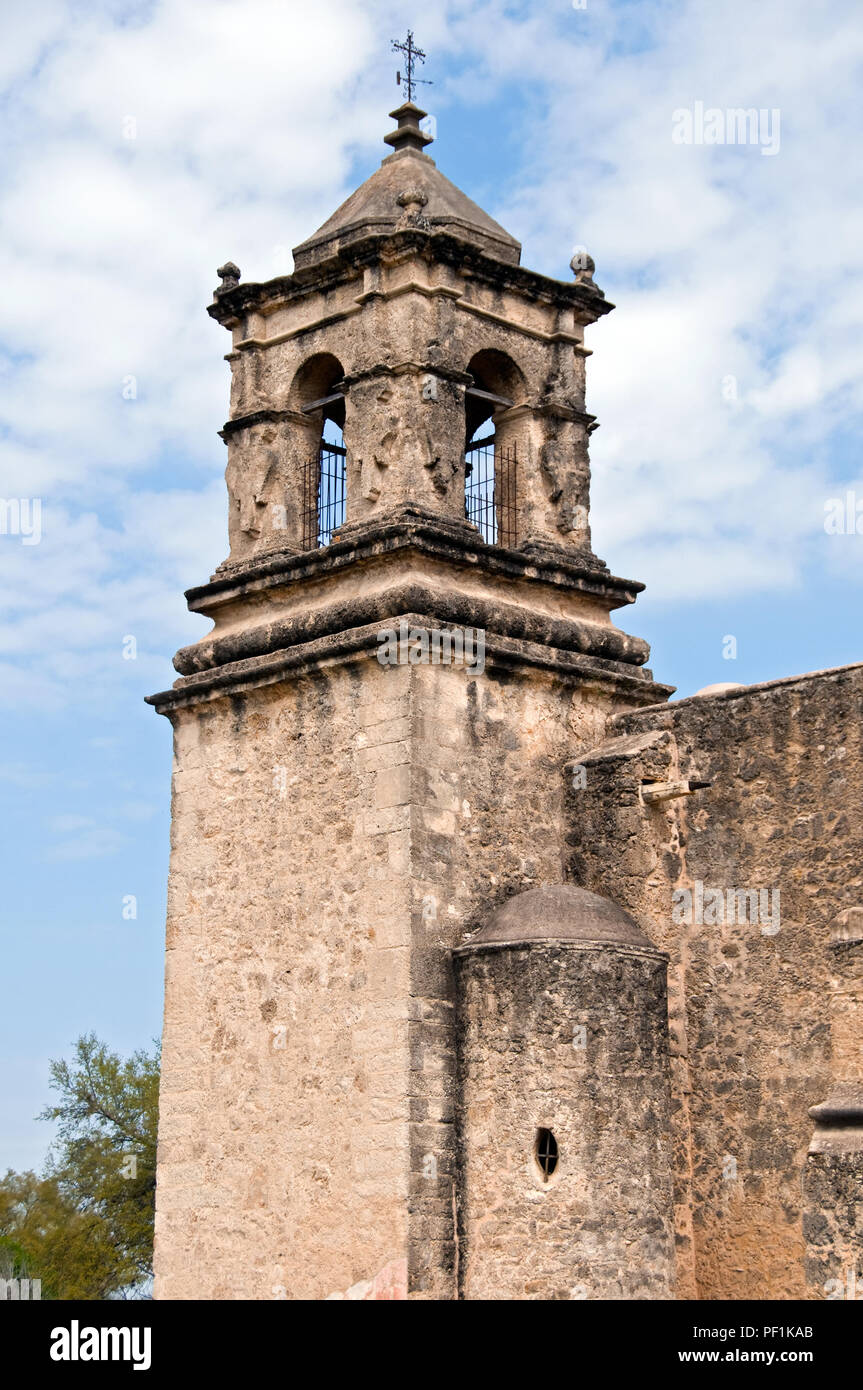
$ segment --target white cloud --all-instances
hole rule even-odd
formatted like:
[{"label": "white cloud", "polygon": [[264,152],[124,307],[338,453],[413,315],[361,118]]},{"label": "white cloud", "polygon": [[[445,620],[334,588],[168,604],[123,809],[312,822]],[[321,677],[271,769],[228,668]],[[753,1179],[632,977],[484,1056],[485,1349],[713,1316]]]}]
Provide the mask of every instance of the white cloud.
[{"label": "white cloud", "polygon": [[49,830],[57,833],[64,834],[93,828],[95,824],[92,818],[73,814],[65,814],[51,818],[47,824]]},{"label": "white cloud", "polygon": [[[639,31],[629,37],[632,6],[604,6],[594,25],[580,12],[532,57],[555,73],[547,112],[536,117],[528,140],[535,153],[534,167],[515,181],[497,215],[523,237],[526,261],[562,277],[570,246],[585,243],[597,261],[597,280],[619,308],[589,336],[589,405],[603,425],[592,441],[594,541],[613,568],[646,581],[651,592],[669,599],[786,588],[799,580],[807,564],[824,565],[822,507],[849,460],[828,458],[825,443],[831,431],[859,432],[863,403],[863,345],[849,325],[860,316],[863,273],[859,177],[851,157],[858,139],[855,97],[863,41],[855,5],[840,4],[826,17],[810,5],[769,0],[754,11],[744,4],[639,7]],[[782,136],[780,154],[765,160],[756,147],[684,147],[671,143],[671,113],[700,100],[709,106],[780,108]],[[504,7],[495,16],[499,55],[507,43]]]},{"label": "white cloud", "polygon": [[[11,114],[0,215],[5,311],[0,346],[0,495],[42,497],[44,539],[33,548],[0,536],[0,578],[5,596],[0,654],[3,700],[44,708],[63,705],[70,679],[135,696],[172,679],[167,653],[206,630],[184,611],[181,590],[206,578],[226,554],[225,451],[215,432],[227,412],[226,336],[204,313],[222,259],[234,258],[248,280],[279,273],[285,250],[311,233],[344,197],[351,158],[360,149],[372,168],[392,97],[385,37],[404,24],[400,6],[329,0],[311,8],[293,0],[171,0],[141,5],[44,0],[5,26],[0,81]],[[595,544],[612,566],[670,597],[789,587],[809,564],[852,564],[820,544],[823,501],[841,488],[824,436],[858,427],[863,403],[863,219],[856,167],[856,74],[863,38],[851,0],[835,4],[828,18],[802,0],[764,0],[763,4],[544,7],[501,0],[450,0],[423,17],[423,42],[440,64],[425,95],[445,127],[454,102],[480,107],[497,98],[513,113],[513,138],[492,169],[476,167],[476,185],[496,190],[488,209],[524,241],[526,264],[567,279],[572,245],[585,243],[598,261],[597,280],[620,307],[592,332],[588,403],[603,423],[593,442]],[[781,108],[782,150],[770,160],[749,147],[682,147],[671,142],[671,112],[700,100],[713,105]],[[138,638],[138,661],[122,661],[125,634]],[[122,399],[127,377],[136,379],[136,399]],[[183,459],[183,472],[172,477],[167,459]]]},{"label": "white cloud", "polygon": [[58,772],[49,772],[26,763],[10,763],[0,768],[0,782],[5,782],[22,790],[39,790],[44,788],[57,780]]},{"label": "white cloud", "polygon": [[[206,578],[226,554],[225,453],[216,432],[228,411],[227,339],[206,314],[219,264],[230,255],[243,261],[246,279],[276,274],[278,256],[320,224],[348,190],[343,186],[357,142],[381,137],[387,107],[379,79],[360,86],[356,80],[380,44],[376,8],[332,0],[315,8],[281,0],[164,0],[159,4],[69,2],[37,5],[5,27],[0,73],[11,114],[0,208],[0,251],[4,267],[4,320],[0,336],[0,429],[5,436],[0,467],[0,496],[43,499],[42,543],[25,549],[17,537],[0,536],[0,569],[5,611],[0,647],[3,701],[46,709],[62,705],[68,679],[90,678],[110,690],[149,670],[157,686],[172,678],[167,654],[207,629],[185,613],[181,589]],[[129,632],[138,639],[138,662],[123,664],[120,640]],[[184,476],[171,481],[164,459],[182,458]],[[123,388],[134,377],[134,399],[124,399]]]}]

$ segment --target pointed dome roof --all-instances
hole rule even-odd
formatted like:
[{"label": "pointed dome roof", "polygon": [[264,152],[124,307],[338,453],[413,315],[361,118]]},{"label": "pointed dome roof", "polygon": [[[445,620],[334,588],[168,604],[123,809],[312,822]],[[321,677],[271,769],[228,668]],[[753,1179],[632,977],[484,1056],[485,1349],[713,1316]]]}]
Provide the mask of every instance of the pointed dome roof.
[{"label": "pointed dome roof", "polygon": [[395,151],[384,159],[379,169],[356,190],[312,236],[293,250],[295,268],[299,271],[330,257],[346,245],[373,234],[388,234],[403,226],[420,226],[432,231],[445,231],[497,259],[516,266],[520,262],[521,244],[439,171],[434,161],[423,153],[423,146],[432,141],[420,128],[419,121],[426,113],[409,101],[389,114],[398,121],[398,128],[384,139]]}]

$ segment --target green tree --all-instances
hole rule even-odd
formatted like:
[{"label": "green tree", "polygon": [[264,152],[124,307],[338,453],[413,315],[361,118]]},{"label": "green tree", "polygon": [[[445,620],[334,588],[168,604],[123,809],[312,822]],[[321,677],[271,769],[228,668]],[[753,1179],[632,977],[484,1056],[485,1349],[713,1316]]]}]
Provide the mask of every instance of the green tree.
[{"label": "green tree", "polygon": [[13,1275],[42,1279],[42,1297],[96,1299],[123,1296],[142,1289],[151,1275],[160,1050],[136,1052],[124,1062],[91,1034],[78,1039],[72,1061],[51,1062],[51,1087],[60,1094],[56,1103],[47,1106],[40,1117],[58,1122],[57,1133],[44,1175],[8,1173],[0,1182],[0,1254]]},{"label": "green tree", "polygon": [[117,1257],[104,1224],[96,1214],[79,1211],[72,1200],[64,1194],[55,1178],[39,1176],[31,1172],[20,1174],[9,1171],[0,1183],[0,1277],[40,1279],[42,1299],[104,1299],[117,1291]]}]

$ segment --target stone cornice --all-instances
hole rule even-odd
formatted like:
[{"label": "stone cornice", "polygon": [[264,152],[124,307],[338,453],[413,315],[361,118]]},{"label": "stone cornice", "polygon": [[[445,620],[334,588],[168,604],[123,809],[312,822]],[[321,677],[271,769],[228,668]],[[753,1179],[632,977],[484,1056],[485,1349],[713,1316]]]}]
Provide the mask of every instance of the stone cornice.
[{"label": "stone cornice", "polygon": [[174,667],[185,676],[247,659],[258,657],[339,633],[374,625],[388,627],[407,612],[420,612],[431,618],[435,627],[476,628],[563,651],[584,654],[623,668],[641,667],[649,657],[649,644],[608,625],[582,617],[555,617],[541,611],[505,601],[492,594],[467,593],[417,576],[399,576],[386,586],[371,593],[342,597],[336,590],[328,602],[311,610],[271,611],[258,604],[249,607],[248,623],[241,628],[213,633],[176,652]]},{"label": "stone cornice", "polygon": [[[329,635],[257,657],[238,660],[209,671],[183,677],[170,689],[145,698],[159,713],[170,715],[179,710],[311,673],[330,664],[360,659],[375,659],[379,648],[380,623]],[[509,638],[485,631],[485,669],[514,670],[530,668],[542,668],[580,687],[617,691],[634,704],[652,704],[672,694],[674,688],[654,683],[649,670],[628,668],[619,663]],[[413,627],[433,628],[438,619],[424,613],[399,614]]]},{"label": "stone cornice", "polygon": [[[349,389],[353,384],[379,377],[396,377],[404,375],[433,375],[440,379],[467,387],[473,384],[473,377],[469,374],[438,363],[415,361],[407,361],[394,364],[376,363],[362,370],[347,374],[338,385],[340,390]],[[497,418],[499,422],[514,420],[525,415],[563,419],[589,426],[596,424],[596,417],[560,401],[527,402],[501,412]],[[290,421],[304,425],[308,423],[308,416],[301,411],[271,407],[263,407],[228,419],[218,433],[223,440],[240,430],[267,423],[279,423]]]},{"label": "stone cornice", "polygon": [[508,289],[531,300],[575,309],[583,322],[590,323],[611,311],[615,306],[585,285],[558,281],[532,271],[487,256],[470,243],[446,233],[412,229],[388,234],[375,234],[354,243],[327,260],[289,275],[262,282],[243,283],[219,296],[208,308],[208,314],[228,327],[249,311],[269,310],[354,279],[366,267],[378,263],[384,256],[409,252],[455,267],[460,273],[492,285],[496,290]]},{"label": "stone cornice", "polygon": [[610,610],[632,604],[645,585],[616,576],[591,552],[575,552],[547,545],[533,552],[484,544],[469,525],[408,508],[396,518],[368,522],[357,532],[322,549],[300,553],[277,551],[245,562],[227,563],[219,568],[207,584],[191,588],[184,594],[192,611],[207,612],[218,603],[230,601],[277,586],[325,577],[361,560],[407,548],[465,566],[468,570],[506,578],[521,579],[580,591],[609,602]]},{"label": "stone cornice", "polygon": [[470,386],[474,383],[471,374],[452,368],[440,363],[416,361],[404,361],[395,364],[375,363],[364,369],[347,373],[343,379],[343,385],[346,390],[355,383],[381,376],[397,377],[403,375],[433,375],[442,380],[447,380],[457,385]]},{"label": "stone cornice", "polygon": [[360,312],[362,304],[373,298],[387,301],[412,293],[428,298],[444,297],[452,299],[461,310],[523,336],[547,343],[568,343],[577,355],[585,357],[592,355],[592,350],[585,348],[578,335],[558,330],[548,331],[528,325],[473,303],[457,291],[445,286],[429,286],[417,281],[411,281],[387,291],[378,290],[359,296],[355,303],[269,336],[261,337],[252,335],[236,342],[231,355],[272,347],[338,323]]},{"label": "stone cornice", "polygon": [[556,952],[562,951],[594,954],[630,956],[649,960],[664,964],[670,960],[669,954],[647,942],[643,945],[614,941],[581,941],[563,937],[550,936],[508,941],[467,941],[451,949],[450,955],[457,961],[469,961],[472,957],[482,954],[495,954],[510,951],[530,952],[533,956],[545,951]]},{"label": "stone cornice", "polygon": [[300,412],[286,409],[264,408],[232,418],[225,423],[222,429],[217,432],[224,441],[231,435],[245,429],[261,424],[291,421],[306,425],[309,419]]}]

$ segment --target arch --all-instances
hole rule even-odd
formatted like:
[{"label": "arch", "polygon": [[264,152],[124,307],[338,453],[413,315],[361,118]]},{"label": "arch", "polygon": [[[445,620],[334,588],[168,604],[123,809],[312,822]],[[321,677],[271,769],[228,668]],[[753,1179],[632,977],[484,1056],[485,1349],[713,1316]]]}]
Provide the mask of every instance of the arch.
[{"label": "arch", "polygon": [[[516,405],[523,403],[525,392],[525,381],[521,370],[508,355],[496,349],[483,349],[473,355],[467,365],[466,371],[473,378],[474,388],[481,392]],[[482,426],[505,407],[490,400],[472,395],[469,387],[466,396],[466,444],[470,443]]]},{"label": "arch", "polygon": [[344,523],[346,516],[346,447],[344,438],[345,400],[341,386],[345,372],[339,360],[331,353],[318,353],[306,360],[295,374],[289,395],[289,406],[309,418],[308,453],[305,462],[303,496],[303,545],[306,550],[328,546],[335,530]]},{"label": "arch", "polygon": [[465,392],[465,512],[487,543],[514,546],[517,542],[517,452],[515,439],[507,429],[498,430],[498,417],[525,400],[524,375],[510,357],[496,349],[484,349],[474,354],[466,367],[473,383]]}]

